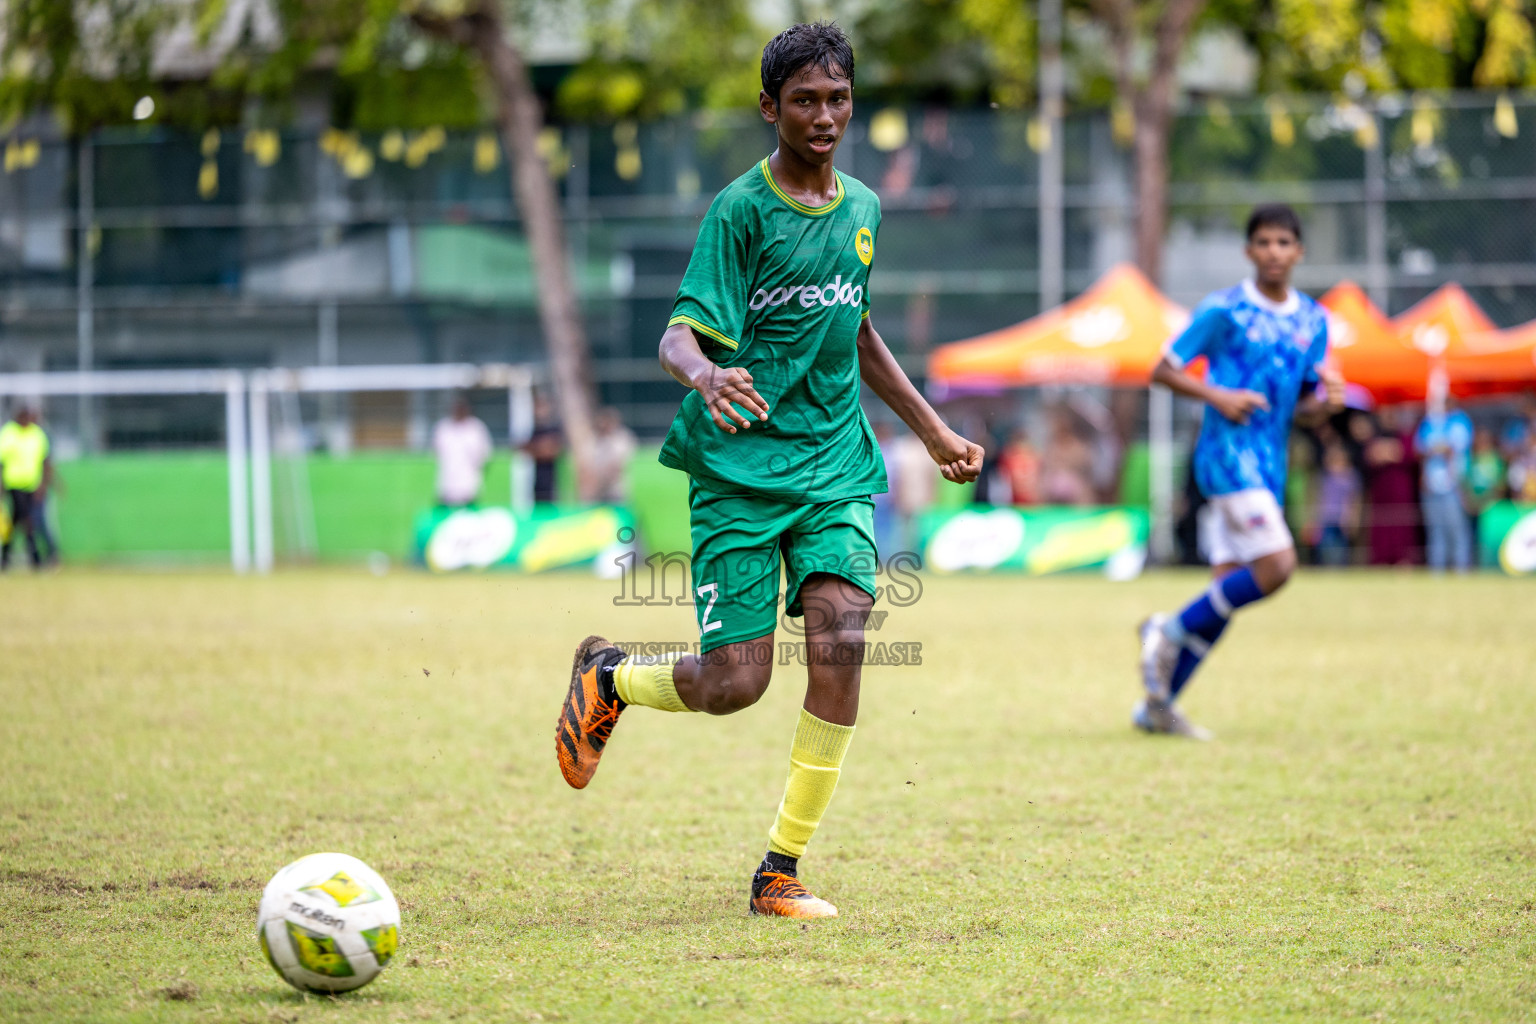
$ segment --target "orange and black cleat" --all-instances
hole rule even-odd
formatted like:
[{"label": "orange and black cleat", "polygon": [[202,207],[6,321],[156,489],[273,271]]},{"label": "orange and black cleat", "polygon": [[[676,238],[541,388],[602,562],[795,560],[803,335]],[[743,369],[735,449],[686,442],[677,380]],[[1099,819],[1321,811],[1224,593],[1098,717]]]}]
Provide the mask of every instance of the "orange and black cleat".
[{"label": "orange and black cleat", "polygon": [[752,914],[770,915],[802,919],[823,919],[839,916],[836,907],[810,893],[794,874],[760,869],[754,874],[749,909]]},{"label": "orange and black cleat", "polygon": [[610,669],[626,656],[621,650],[601,637],[593,635],[579,643],[574,656],[569,689],[557,721],[556,744],[557,759],[564,779],[573,788],[582,789],[590,782],[612,731],[625,705],[614,692]]}]

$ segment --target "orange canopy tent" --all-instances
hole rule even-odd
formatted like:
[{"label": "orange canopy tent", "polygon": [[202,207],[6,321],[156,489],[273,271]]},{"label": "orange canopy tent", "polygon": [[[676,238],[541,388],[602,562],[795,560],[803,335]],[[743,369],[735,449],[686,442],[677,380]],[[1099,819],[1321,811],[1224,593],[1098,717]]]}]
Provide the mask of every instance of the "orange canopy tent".
[{"label": "orange canopy tent", "polygon": [[[1401,341],[1426,354],[1435,370],[1445,372],[1451,394],[1464,395],[1507,389],[1510,385],[1533,380],[1529,351],[1522,356],[1520,350],[1529,347],[1532,341],[1521,342],[1518,329],[1513,332],[1500,331],[1494,323],[1458,284],[1446,284],[1393,320]],[[1536,338],[1528,329],[1525,338]]]},{"label": "orange canopy tent", "polygon": [[1536,348],[1536,322],[1512,332],[1502,332],[1459,285],[1448,283],[1394,319],[1388,320],[1356,284],[1344,281],[1319,300],[1329,310],[1330,352],[1347,382],[1365,387],[1381,402],[1425,400],[1433,374],[1445,371],[1452,392],[1461,395],[1497,390],[1521,383],[1536,383],[1536,367],[1532,350]]},{"label": "orange canopy tent", "polygon": [[1328,312],[1330,356],[1348,383],[1363,387],[1381,402],[1419,400],[1425,397],[1431,365],[1430,356],[1403,341],[1399,329],[1354,282],[1345,281],[1334,287],[1319,300]]},{"label": "orange canopy tent", "polygon": [[1469,338],[1469,350],[1448,355],[1445,359],[1445,366],[1451,389],[1454,393],[1463,394],[1503,391],[1536,386],[1536,320],[1508,330]]},{"label": "orange canopy tent", "polygon": [[1055,384],[1079,384],[1145,386],[1167,340],[1188,324],[1188,313],[1164,297],[1136,268],[1123,264],[1112,269],[1083,294],[1057,308],[1010,327],[938,348],[929,359],[929,379],[951,387],[998,387]]},{"label": "orange canopy tent", "polygon": [[1477,341],[1497,333],[1497,327],[1459,285],[1452,283],[1443,286],[1392,320],[1402,342],[1433,358],[1477,350]]}]

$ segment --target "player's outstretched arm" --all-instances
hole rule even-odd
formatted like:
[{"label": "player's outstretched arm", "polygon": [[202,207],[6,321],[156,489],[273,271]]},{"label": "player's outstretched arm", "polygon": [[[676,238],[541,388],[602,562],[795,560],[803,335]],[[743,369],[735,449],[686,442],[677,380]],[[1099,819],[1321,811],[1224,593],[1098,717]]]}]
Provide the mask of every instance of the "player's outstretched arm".
[{"label": "player's outstretched arm", "polygon": [[679,382],[699,392],[717,426],[733,434],[739,429],[749,429],[751,421],[738,410],[739,406],[760,421],[766,422],[769,410],[766,401],[754,390],[750,373],[741,367],[721,367],[705,356],[692,329],[680,322],[669,327],[663,336],[659,348],[659,358],[663,367]]},{"label": "player's outstretched arm", "polygon": [[1231,389],[1208,384],[1177,367],[1164,356],[1153,370],[1151,381],[1166,387],[1178,394],[1205,402],[1230,421],[1245,424],[1253,412],[1270,408],[1267,399],[1257,392],[1240,389]]},{"label": "player's outstretched arm", "polygon": [[981,446],[962,437],[948,427],[912,384],[866,316],[861,325],[857,341],[861,378],[914,432],[922,441],[945,479],[957,483],[973,481],[980,475],[984,454]]}]

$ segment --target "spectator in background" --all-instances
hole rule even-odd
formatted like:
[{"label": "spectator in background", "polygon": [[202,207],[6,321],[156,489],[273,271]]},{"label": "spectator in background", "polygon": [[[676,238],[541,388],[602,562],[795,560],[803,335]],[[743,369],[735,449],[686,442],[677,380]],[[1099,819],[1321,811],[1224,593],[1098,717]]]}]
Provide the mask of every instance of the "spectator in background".
[{"label": "spectator in background", "polygon": [[467,399],[461,395],[456,395],[453,402],[451,415],[440,419],[433,428],[432,445],[438,464],[437,483],[437,500],[440,505],[452,508],[473,505],[477,500],[483,485],[484,467],[493,454],[494,446],[489,430],[483,421],[473,415]]},{"label": "spectator in background", "polygon": [[604,407],[595,416],[595,439],[590,478],[584,482],[581,491],[584,500],[606,504],[621,505],[627,500],[627,467],[636,449],[636,438],[623,422],[618,410]]},{"label": "spectator in background", "polygon": [[996,468],[1009,493],[1009,503],[1016,505],[1033,505],[1039,503],[1039,471],[1040,461],[1029,441],[1027,433],[1021,428],[1013,430],[1008,442],[995,461]]},{"label": "spectator in background", "polygon": [[903,432],[893,442],[888,466],[895,469],[890,482],[891,493],[894,499],[895,523],[895,551],[915,551],[920,542],[918,516],[932,506],[936,498],[936,485],[940,477],[922,441],[910,432]]},{"label": "spectator in background", "polygon": [[1523,448],[1517,451],[1509,463],[1507,478],[1510,500],[1524,504],[1536,503],[1536,434],[1527,435]]},{"label": "spectator in background", "polygon": [[1318,557],[1321,564],[1329,566],[1349,565],[1352,545],[1359,529],[1361,505],[1361,486],[1359,477],[1343,444],[1336,440],[1325,448],[1317,494]]},{"label": "spectator in background", "polygon": [[1475,544],[1478,532],[1478,523],[1484,511],[1503,496],[1506,481],[1507,467],[1497,448],[1492,431],[1486,427],[1479,427],[1475,432],[1464,484],[1464,503],[1471,518],[1470,529]]},{"label": "spectator in background", "polygon": [[0,428],[0,487],[9,497],[12,529],[0,549],[0,570],[9,568],[12,545],[18,533],[25,533],[27,551],[34,570],[57,562],[58,553],[44,521],[44,503],[48,489],[53,484],[53,468],[49,452],[49,440],[31,407],[21,406],[16,412],[12,421]]},{"label": "spectator in background", "polygon": [[1363,449],[1367,473],[1367,489],[1369,560],[1371,565],[1400,565],[1413,563],[1418,545],[1417,462],[1410,430],[1412,410],[1406,406],[1384,408],[1381,433],[1365,442]]},{"label": "spectator in background", "polygon": [[1512,464],[1521,457],[1532,434],[1532,425],[1536,420],[1536,393],[1528,390],[1521,395],[1518,414],[1504,422],[1499,439],[1499,445],[1504,458],[1508,464]]},{"label": "spectator in background", "polygon": [[1064,405],[1057,408],[1052,418],[1052,432],[1041,460],[1041,496],[1044,503],[1078,506],[1094,505],[1096,497],[1093,482],[1094,455],[1092,450],[1075,429],[1071,412]]},{"label": "spectator in background", "polygon": [[1444,570],[1449,562],[1460,572],[1471,567],[1471,532],[1461,495],[1461,486],[1473,437],[1473,425],[1466,413],[1456,407],[1453,399],[1446,397],[1444,411],[1430,413],[1420,424],[1415,436],[1415,445],[1422,459],[1421,496],[1427,543],[1427,560],[1431,569]]},{"label": "spectator in background", "polygon": [[522,450],[532,458],[534,468],[533,497],[535,502],[543,504],[555,502],[557,491],[557,463],[564,449],[564,439],[550,402],[542,394],[535,397],[534,408],[534,429],[528,440],[523,444]]}]

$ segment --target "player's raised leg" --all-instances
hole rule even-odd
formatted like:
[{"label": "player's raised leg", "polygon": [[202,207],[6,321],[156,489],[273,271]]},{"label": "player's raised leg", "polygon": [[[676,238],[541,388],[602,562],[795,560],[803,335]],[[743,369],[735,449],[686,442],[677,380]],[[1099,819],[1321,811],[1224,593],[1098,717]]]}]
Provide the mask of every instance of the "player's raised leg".
[{"label": "player's raised leg", "polygon": [[769,838],[768,850],[752,879],[751,912],[798,918],[836,917],[834,905],[811,894],[798,878],[798,864],[832,800],[857,717],[864,645],[864,628],[873,600],[870,594],[850,581],[829,573],[814,573],[801,586],[809,676],[808,690],[793,739],[785,789]]},{"label": "player's raised leg", "polygon": [[717,715],[731,714],[754,704],[766,690],[771,678],[773,634],[734,643],[697,655],[665,655],[653,657],[628,655],[601,637],[591,635],[578,646],[573,663],[570,687],[557,724],[556,751],[563,776],[573,788],[583,789],[591,779],[621,712],[631,704],[668,712],[704,712]]},{"label": "player's raised leg", "polygon": [[1287,536],[1284,548],[1257,556],[1247,565],[1228,562],[1216,565],[1210,587],[1176,614],[1155,616],[1142,626],[1143,676],[1148,692],[1145,702],[1135,711],[1135,724],[1144,730],[1209,740],[1210,733],[1189,721],[1174,705],[1189,680],[1224,633],[1235,610],[1274,594],[1289,580],[1297,564],[1296,553]]}]

